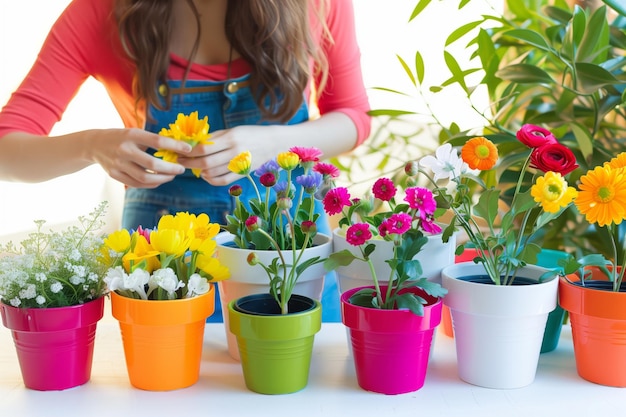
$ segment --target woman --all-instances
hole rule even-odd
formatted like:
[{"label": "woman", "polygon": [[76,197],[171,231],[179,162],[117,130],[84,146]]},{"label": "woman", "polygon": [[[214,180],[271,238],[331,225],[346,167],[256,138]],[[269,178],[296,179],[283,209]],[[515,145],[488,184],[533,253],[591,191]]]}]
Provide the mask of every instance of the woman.
[{"label": "woman", "polygon": [[[241,179],[226,168],[231,158],[246,150],[252,153],[254,168],[293,146],[316,146],[328,158],[353,149],[369,135],[369,108],[359,65],[360,53],[356,42],[352,5],[350,0],[74,0],[55,23],[31,71],[0,113],[0,180],[37,182],[72,173],[97,162],[111,177],[127,185],[122,220],[124,228],[153,227],[161,215],[178,211],[207,212],[213,222],[223,223],[233,204],[226,190],[230,184]],[[104,84],[126,128],[81,131],[52,138],[47,136],[84,80],[91,75]],[[177,114],[198,110],[200,118],[208,116],[214,144],[195,147],[155,134],[175,120]],[[155,149],[166,149],[179,153],[178,163],[166,162],[151,155]],[[321,116],[312,118],[309,103],[315,103]],[[191,174],[191,168],[201,169],[201,180]]]}]

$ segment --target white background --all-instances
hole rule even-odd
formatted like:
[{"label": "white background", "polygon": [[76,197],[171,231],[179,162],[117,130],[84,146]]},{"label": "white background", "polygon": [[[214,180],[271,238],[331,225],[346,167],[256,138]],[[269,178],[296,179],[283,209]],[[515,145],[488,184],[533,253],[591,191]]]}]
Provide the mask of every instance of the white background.
[{"label": "white background", "polygon": [[[412,86],[396,60],[397,53],[407,61],[412,64],[415,51],[420,50],[428,64],[426,84],[443,82],[442,52],[445,38],[451,30],[459,26],[454,8],[458,1],[434,2],[434,12],[408,24],[408,19],[418,0],[354,0],[357,34],[361,48],[364,78],[372,108],[390,107],[416,110],[421,108],[418,100],[400,101],[395,97],[372,90],[372,87],[382,86],[408,92],[412,92]],[[86,214],[102,200],[108,200],[111,205],[109,211],[111,228],[117,228],[121,209],[120,199],[123,194],[123,186],[107,177],[99,166],[92,166],[77,173],[39,184],[24,184],[0,182],[0,242],[11,239],[16,240],[33,227],[33,219],[44,219],[52,226],[74,221],[78,215]],[[70,0],[24,0],[16,1],[0,0],[0,105],[4,105],[30,68],[50,28]],[[89,79],[69,106],[62,120],[54,128],[51,135],[61,134],[84,129],[122,127],[121,121],[109,100],[103,87],[93,79]],[[453,109],[458,100],[448,97],[434,97],[431,105],[445,109],[451,120],[459,120],[459,113]],[[463,9],[463,21],[468,21],[470,13],[479,16],[479,12],[487,6],[482,1],[472,11]],[[459,51],[456,59],[460,59],[464,51]]]}]

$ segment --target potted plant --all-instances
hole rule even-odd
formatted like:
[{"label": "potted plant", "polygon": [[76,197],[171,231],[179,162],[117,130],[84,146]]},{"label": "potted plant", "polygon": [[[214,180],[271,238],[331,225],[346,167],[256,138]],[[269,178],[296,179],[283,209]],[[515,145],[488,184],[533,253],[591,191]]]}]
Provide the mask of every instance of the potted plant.
[{"label": "potted plant", "polygon": [[206,214],[195,215],[184,212],[174,214],[163,216],[155,229],[145,229],[140,226],[132,231],[122,229],[109,234],[104,240],[109,268],[105,278],[111,297],[113,316],[119,321],[128,373],[131,384],[140,389],[158,391],[171,390],[188,387],[198,382],[206,318],[214,312],[214,287],[211,282],[229,278],[229,270],[215,257],[216,245],[215,236],[219,233],[220,225],[210,222]]},{"label": "potted plant", "polygon": [[626,329],[626,316],[624,287],[625,259],[625,247],[621,244],[622,238],[618,225],[626,219],[626,213],[623,208],[626,201],[626,152],[623,152],[602,165],[595,167],[580,178],[579,191],[574,204],[578,210],[592,226],[599,239],[607,240],[613,249],[613,253],[607,260],[603,254],[588,254],[577,260],[572,256],[564,266],[565,275],[561,276],[559,288],[559,301],[562,307],[569,312],[577,372],[582,378],[599,384],[626,388],[626,349],[623,343],[623,334]]},{"label": "potted plant", "polygon": [[[335,167],[318,161],[322,153],[314,148],[293,147],[255,170],[260,186],[251,177],[251,155],[247,151],[234,158],[229,165],[230,171],[249,178],[253,191],[253,197],[244,199],[241,186],[235,185],[230,188],[230,194],[236,198],[236,206],[232,215],[228,216],[225,228],[231,235],[234,246],[220,245],[218,252],[220,260],[238,271],[236,281],[257,283],[255,287],[245,290],[230,291],[231,282],[221,287],[223,297],[234,297],[223,301],[228,310],[228,329],[235,336],[246,385],[252,391],[268,394],[290,393],[303,389],[307,383],[314,335],[321,329],[321,305],[319,301],[325,273],[322,262],[330,252],[332,244],[330,237],[317,233],[316,194],[336,171]],[[301,291],[314,280],[313,290]],[[302,169],[302,175],[294,175],[298,168]]]},{"label": "potted plant", "polygon": [[[510,178],[499,175],[502,171],[497,147],[486,137],[474,137],[464,144],[459,155],[450,144],[441,145],[434,156],[423,157],[418,163],[430,184],[437,185],[436,196],[451,210],[451,222],[444,236],[459,226],[477,253],[472,262],[461,262],[442,269],[443,286],[449,290],[444,302],[451,309],[460,378],[472,384],[495,388],[514,388],[530,384],[534,379],[548,313],[555,308],[558,281],[555,272],[534,266],[542,247],[540,230],[570,206],[577,192],[563,177],[578,167],[573,153],[547,130],[533,125],[524,125],[515,136],[527,149],[526,160],[517,169],[516,183],[509,184]],[[511,188],[510,203],[501,197]],[[525,176],[530,176],[531,187],[524,186]],[[523,338],[517,337],[521,328],[525,329]],[[457,253],[463,250],[463,243]]]},{"label": "potted plant", "polygon": [[45,220],[35,221],[37,229],[17,247],[10,242],[0,247],[0,308],[3,324],[12,331],[24,383],[27,388],[38,390],[62,390],[84,384],[90,380],[95,336],[97,322],[103,317],[103,305],[106,288],[99,249],[102,243],[106,203],[102,202],[87,216],[80,216],[77,223],[60,232],[44,230]]},{"label": "potted plant", "polygon": [[[324,196],[324,208],[329,215],[340,214],[339,228],[334,233],[335,250],[324,263],[327,270],[344,270],[339,276],[345,275],[355,277],[362,273],[361,285],[352,285],[343,291],[341,297],[342,319],[349,331],[358,384],[365,390],[387,394],[397,394],[415,391],[423,386],[427,369],[434,329],[441,321],[442,298],[446,292],[438,282],[440,269],[453,262],[454,244],[450,241],[447,246],[442,242],[441,227],[433,221],[436,205],[432,192],[424,187],[409,186],[404,191],[404,203],[396,203],[397,187],[391,179],[383,177],[375,182],[372,188],[373,197],[352,198],[347,187],[334,187]],[[443,255],[438,263],[436,255],[431,259],[418,257],[428,244]],[[374,199],[386,203],[389,210],[378,209],[373,212]],[[424,276],[422,264],[430,265],[432,282]],[[417,173],[415,164],[407,164],[406,172],[413,175]],[[365,263],[366,271],[358,267]]]}]

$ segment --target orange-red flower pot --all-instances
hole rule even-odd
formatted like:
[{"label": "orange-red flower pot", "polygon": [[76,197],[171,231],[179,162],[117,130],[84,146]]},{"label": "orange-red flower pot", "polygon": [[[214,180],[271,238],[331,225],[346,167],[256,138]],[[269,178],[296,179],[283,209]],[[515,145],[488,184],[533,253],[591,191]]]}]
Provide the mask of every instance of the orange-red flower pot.
[{"label": "orange-red flower pot", "polygon": [[[580,286],[578,275],[573,274],[559,280],[559,302],[562,307],[569,312],[571,325],[576,366],[579,376],[589,381],[603,385],[619,387],[626,387],[626,293]],[[606,276],[597,270],[592,272],[592,280],[607,281]]]},{"label": "orange-red flower pot", "polygon": [[119,321],[121,331],[128,374],[131,384],[136,388],[153,391],[166,391],[188,387],[198,382],[206,318],[214,312],[215,287],[211,285],[209,292],[194,298],[162,301],[156,300],[140,300],[128,298],[111,292],[112,315]]}]

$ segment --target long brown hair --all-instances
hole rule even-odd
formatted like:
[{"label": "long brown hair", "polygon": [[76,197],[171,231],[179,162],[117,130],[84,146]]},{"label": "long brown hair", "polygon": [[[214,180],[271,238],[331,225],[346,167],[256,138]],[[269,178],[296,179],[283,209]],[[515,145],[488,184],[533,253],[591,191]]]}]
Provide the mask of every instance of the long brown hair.
[{"label": "long brown hair", "polygon": [[[303,97],[302,93],[312,76],[316,76],[321,80],[314,91],[322,91],[326,82],[328,65],[320,44],[316,44],[312,36],[312,29],[322,31],[322,42],[332,42],[325,22],[326,0],[315,0],[316,7],[311,7],[310,0],[228,0],[225,27],[226,35],[233,48],[251,65],[251,89],[255,91],[257,104],[266,118],[285,122],[294,115],[302,103]],[[115,0],[115,12],[120,38],[125,51],[134,62],[137,69],[134,85],[136,95],[159,109],[163,108],[155,87],[165,82],[169,60],[169,43],[172,24],[172,0]],[[200,37],[200,25],[199,14],[192,0],[185,0],[196,17],[197,35],[183,82],[185,81],[197,49]],[[311,28],[309,12],[315,13],[320,26]],[[315,74],[311,74],[309,59],[315,60]]]}]

